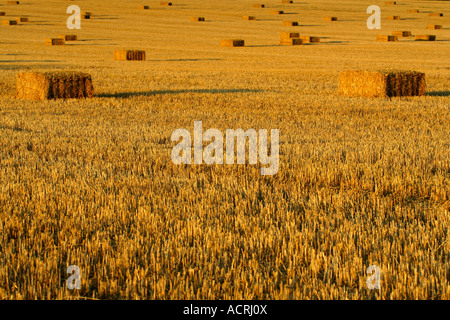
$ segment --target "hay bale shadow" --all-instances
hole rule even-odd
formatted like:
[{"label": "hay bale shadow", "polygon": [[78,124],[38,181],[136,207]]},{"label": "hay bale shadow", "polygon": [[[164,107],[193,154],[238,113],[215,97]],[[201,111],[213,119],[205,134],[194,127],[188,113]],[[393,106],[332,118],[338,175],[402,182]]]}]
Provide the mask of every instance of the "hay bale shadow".
[{"label": "hay bale shadow", "polygon": [[447,97],[450,96],[450,91],[434,91],[430,92],[426,92],[425,95],[428,96],[443,96]]},{"label": "hay bale shadow", "polygon": [[183,89],[181,90],[161,90],[141,92],[130,92],[108,93],[100,93],[95,95],[96,97],[103,98],[125,98],[137,96],[149,96],[160,95],[173,94],[196,93],[218,94],[229,93],[254,93],[263,92],[263,90],[245,89]]}]

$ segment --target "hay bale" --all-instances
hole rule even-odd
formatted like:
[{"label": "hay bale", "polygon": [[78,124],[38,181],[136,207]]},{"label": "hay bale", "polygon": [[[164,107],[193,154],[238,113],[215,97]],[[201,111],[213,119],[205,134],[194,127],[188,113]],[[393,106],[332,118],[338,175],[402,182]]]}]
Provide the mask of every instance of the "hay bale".
[{"label": "hay bale", "polygon": [[269,12],[272,14],[277,14],[275,15],[284,14],[284,11],[277,10],[273,10]]},{"label": "hay bale", "polygon": [[6,14],[6,12],[0,12],[0,16],[5,16]]},{"label": "hay bale", "polygon": [[281,3],[286,4],[293,4],[293,1],[291,0],[282,0]]},{"label": "hay bale", "polygon": [[339,19],[336,17],[324,17],[324,20],[327,21],[336,21]]},{"label": "hay bale", "polygon": [[429,13],[429,16],[433,16],[442,17],[443,15],[443,13]]},{"label": "hay bale", "polygon": [[376,41],[387,42],[393,42],[398,41],[398,40],[397,36],[393,35],[377,35],[376,40]]},{"label": "hay bale", "polygon": [[141,5],[137,7],[139,8],[138,9],[146,10],[150,9],[150,7],[146,5]]},{"label": "hay bale", "polygon": [[243,15],[243,20],[256,20],[256,17],[254,16],[249,16],[245,15],[244,17]]},{"label": "hay bale", "polygon": [[146,52],[142,50],[115,50],[113,55],[114,59],[114,60],[123,61],[142,61],[146,60]]},{"label": "hay bale", "polygon": [[390,97],[413,96],[420,96],[424,95],[426,89],[425,74],[420,72],[412,71],[385,70],[375,71],[365,71],[358,70],[354,71],[345,71],[340,74],[339,79],[339,93],[347,96],[370,97]]},{"label": "hay bale", "polygon": [[417,9],[408,9],[407,12],[410,13],[419,13],[419,10]]},{"label": "hay bale", "polygon": [[265,8],[265,5],[263,4],[252,4],[252,7],[257,8]]},{"label": "hay bale", "polygon": [[300,38],[300,34],[299,33],[291,32],[284,32],[280,33],[280,39],[285,39]]},{"label": "hay bale", "polygon": [[64,39],[66,41],[77,41],[77,35],[59,35],[58,38]]},{"label": "hay bale", "polygon": [[52,45],[50,46],[57,45],[65,45],[65,40],[60,38],[47,38],[46,41],[46,45]]},{"label": "hay bale", "polygon": [[19,22],[29,22],[29,18],[23,17],[16,17],[16,21]]},{"label": "hay bale", "polygon": [[309,36],[300,36],[300,38],[303,42],[304,43],[318,43],[320,42],[320,38],[319,37]]},{"label": "hay bale", "polygon": [[395,36],[400,37],[411,37],[412,35],[410,31],[394,31],[391,33]]},{"label": "hay bale", "polygon": [[299,23],[295,21],[283,21],[282,24],[284,26],[299,26]]},{"label": "hay bale", "polygon": [[19,2],[20,1],[7,1],[7,4],[17,4],[18,6]]},{"label": "hay bale", "polygon": [[205,18],[203,17],[192,17],[191,16],[190,21],[195,22],[204,22],[205,20]]},{"label": "hay bale", "polygon": [[303,41],[299,38],[283,38],[281,39],[280,40],[280,45],[302,45],[303,43]]},{"label": "hay bale", "polygon": [[400,20],[400,16],[389,16],[388,19],[393,20]]},{"label": "hay bale", "polygon": [[394,1],[387,1],[386,0],[385,5],[396,5],[396,2]]},{"label": "hay bale", "polygon": [[245,46],[245,41],[243,40],[230,39],[220,40],[220,46],[223,47],[241,47]]},{"label": "hay bale", "polygon": [[90,19],[91,17],[91,15],[89,14],[82,13],[80,16],[81,19]]},{"label": "hay bale", "polygon": [[427,29],[437,29],[435,30],[439,29],[443,29],[442,25],[427,25]]},{"label": "hay bale", "polygon": [[416,35],[415,37],[415,41],[436,41],[436,35]]},{"label": "hay bale", "polygon": [[2,25],[16,25],[18,24],[16,20],[2,20]]},{"label": "hay bale", "polygon": [[160,5],[163,6],[172,6],[172,3],[170,2],[160,2]]},{"label": "hay bale", "polygon": [[92,98],[94,92],[91,77],[90,75],[86,73],[69,71],[71,72],[19,72],[17,79],[17,98],[21,99],[34,100],[62,99],[81,98]]}]

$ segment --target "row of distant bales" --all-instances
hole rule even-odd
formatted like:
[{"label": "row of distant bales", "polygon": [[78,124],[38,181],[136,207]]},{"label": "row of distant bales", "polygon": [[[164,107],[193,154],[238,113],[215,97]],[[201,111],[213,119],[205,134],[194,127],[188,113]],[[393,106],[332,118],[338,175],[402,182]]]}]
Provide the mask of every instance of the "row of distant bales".
[{"label": "row of distant bales", "polygon": [[[297,32],[282,32],[280,35],[280,45],[286,45],[290,46],[295,45],[318,43],[320,42],[320,37],[312,36],[304,36]],[[115,60],[145,60],[145,52],[137,50],[119,50],[114,53]],[[376,38],[377,41],[387,42],[398,41],[399,38],[406,38],[414,36],[410,31],[393,31],[391,35],[377,35]],[[54,46],[57,45],[65,45],[65,41],[77,41],[77,35],[60,35],[56,38],[50,38],[46,39],[46,44]],[[245,46],[245,40],[241,39],[225,39],[220,41],[220,46],[225,47],[241,47]],[[14,20],[3,20],[1,25],[16,25],[20,22],[29,22],[29,19],[25,17],[18,17]],[[436,41],[436,35],[415,35],[415,41]],[[283,21],[281,25],[294,27],[299,25],[298,21]],[[80,16],[81,19],[91,19],[92,12],[83,12]],[[191,17],[190,20],[194,22],[205,22],[205,17]],[[427,29],[431,29],[436,30],[443,29],[442,25],[434,25],[427,25]],[[257,20],[255,16],[244,15],[242,19],[252,21]],[[338,17],[328,16],[323,18],[326,21],[338,21]],[[276,10],[271,10],[270,14],[280,15],[284,14],[284,11]],[[438,17],[443,17],[443,13],[429,13],[429,16]],[[265,4],[253,4],[252,7],[257,8],[265,8]],[[137,8],[144,10],[149,10],[151,6],[141,5]],[[172,6],[172,2],[159,2],[163,6]],[[419,13],[419,9],[408,9],[408,13]],[[401,20],[400,16],[391,16],[387,19],[396,20]],[[293,4],[292,0],[282,0],[281,3],[286,4]],[[396,2],[388,1],[384,5],[396,5]],[[8,1],[7,4],[19,4],[19,1]],[[5,16],[6,12],[0,12],[0,16]]]}]

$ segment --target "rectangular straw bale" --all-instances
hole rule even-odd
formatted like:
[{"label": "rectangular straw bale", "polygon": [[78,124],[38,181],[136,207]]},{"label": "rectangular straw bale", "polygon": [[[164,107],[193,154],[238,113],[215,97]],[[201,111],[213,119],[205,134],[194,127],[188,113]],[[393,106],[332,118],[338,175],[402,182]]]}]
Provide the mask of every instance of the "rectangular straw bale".
[{"label": "rectangular straw bale", "polygon": [[303,41],[299,38],[282,38],[280,41],[280,45],[302,45],[303,43]]},{"label": "rectangular straw bale", "polygon": [[295,21],[283,21],[282,24],[284,26],[299,26],[299,23]]},{"label": "rectangular straw bale", "polygon": [[397,36],[393,35],[377,35],[376,40],[376,41],[387,42],[393,42],[398,41],[398,40]]},{"label": "rectangular straw bale", "polygon": [[324,20],[327,21],[336,21],[339,19],[336,17],[324,17]]},{"label": "rectangular straw bale", "polygon": [[243,16],[243,19],[246,20],[256,20],[256,17],[254,16],[248,16],[247,15]]},{"label": "rectangular straw bale", "polygon": [[146,5],[141,5],[137,7],[139,8],[138,9],[146,10],[150,9],[150,7]]},{"label": "rectangular straw bale", "polygon": [[284,11],[278,10],[273,10],[269,12],[272,14],[277,14],[275,15],[284,14]]},{"label": "rectangular straw bale", "polygon": [[2,25],[16,25],[18,24],[16,20],[2,20]]},{"label": "rectangular straw bale", "polygon": [[413,96],[420,96],[424,95],[426,89],[425,74],[420,72],[412,71],[385,70],[377,71],[365,71],[358,70],[354,71],[345,71],[340,74],[339,79],[339,93],[347,96],[372,97],[390,97]]},{"label": "rectangular straw bale", "polygon": [[192,17],[191,16],[190,21],[194,22],[198,22],[205,21],[205,18],[203,17]]},{"label": "rectangular straw bale", "polygon": [[300,38],[303,42],[304,43],[318,43],[320,42],[320,38],[319,37],[307,36],[300,36]]},{"label": "rectangular straw bale", "polygon": [[29,18],[23,17],[17,17],[16,20],[18,22],[29,22]]},{"label": "rectangular straw bale", "polygon": [[4,12],[0,12],[0,16],[5,16],[7,14]]},{"label": "rectangular straw bale", "polygon": [[172,6],[172,3],[170,2],[160,2],[160,5],[163,6]]},{"label": "rectangular straw bale", "polygon": [[427,29],[443,29],[442,25],[427,25]]},{"label": "rectangular straw bale", "polygon": [[59,35],[58,38],[64,39],[66,41],[77,41],[77,35]]},{"label": "rectangular straw bale", "polygon": [[394,31],[391,33],[395,36],[400,37],[411,37],[412,35],[410,31]]},{"label": "rectangular straw bale", "polygon": [[443,13],[429,13],[429,16],[433,16],[442,17],[443,15]]},{"label": "rectangular straw bale", "polygon": [[257,8],[265,8],[265,5],[263,4],[252,4],[252,7]]},{"label": "rectangular straw bale", "polygon": [[416,41],[436,41],[436,35],[416,35],[415,38]]},{"label": "rectangular straw bale", "polygon": [[245,41],[243,40],[230,39],[220,40],[220,46],[223,47],[241,47],[245,46]]},{"label": "rectangular straw bale", "polygon": [[123,61],[141,61],[146,60],[146,55],[145,51],[141,50],[115,50],[114,53],[114,60]]},{"label": "rectangular straw bale", "polygon": [[300,38],[300,33],[290,32],[284,32],[280,33],[280,38],[282,39],[299,38]]},{"label": "rectangular straw bale", "polygon": [[47,38],[46,41],[46,45],[52,45],[50,46],[57,45],[65,45],[65,40],[60,38]]},{"label": "rectangular straw bale", "polygon": [[282,0],[281,3],[286,4],[291,4],[294,2],[291,0]]},{"label": "rectangular straw bale", "polygon": [[388,19],[393,20],[400,20],[400,16],[389,16]]},{"label": "rectangular straw bale", "polygon": [[90,19],[91,17],[91,15],[89,14],[81,14],[80,17],[82,19]]},{"label": "rectangular straw bale", "polygon": [[417,9],[408,9],[407,12],[410,13],[419,13],[419,10]]},{"label": "rectangular straw bale", "polygon": [[19,4],[19,1],[7,1],[7,4]]},{"label": "rectangular straw bale", "polygon": [[386,0],[385,5],[396,5],[396,2],[394,1],[387,1]]},{"label": "rectangular straw bale", "polygon": [[89,74],[80,72],[68,71],[66,72],[58,71],[56,72],[19,72],[17,79],[17,98],[21,99],[34,100],[62,99],[81,98],[92,98],[94,92],[91,77]]}]

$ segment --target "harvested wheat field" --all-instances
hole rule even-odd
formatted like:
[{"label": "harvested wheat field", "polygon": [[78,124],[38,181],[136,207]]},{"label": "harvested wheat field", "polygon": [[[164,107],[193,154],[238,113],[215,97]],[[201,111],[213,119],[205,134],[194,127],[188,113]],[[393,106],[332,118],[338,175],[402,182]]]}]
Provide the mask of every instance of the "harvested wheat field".
[{"label": "harvested wheat field", "polygon": [[[29,0],[3,7],[5,24],[0,26],[0,299],[381,299],[450,299],[450,29],[445,20],[450,14],[449,1],[403,1],[392,6],[380,1],[382,30],[367,29],[367,1],[306,0],[283,5],[280,0],[264,1],[265,8],[254,8],[254,1],[177,1],[167,7],[155,1],[94,1]],[[175,164],[170,155],[179,142],[171,140],[175,129],[186,129],[194,138],[194,121],[202,121],[202,130],[217,129],[225,135],[226,129],[265,130],[279,130],[279,169],[274,175],[261,175],[262,162],[239,164]],[[345,71],[399,70],[425,76],[395,75],[393,88],[412,88],[413,96],[353,97],[339,92],[339,76]],[[95,12],[76,30],[67,30],[67,6],[77,3],[83,12]],[[81,269],[81,289],[69,290],[67,268],[73,264]],[[112,53],[129,48],[146,53],[139,61],[115,60]],[[372,265],[380,267],[380,289],[368,289],[366,269]],[[389,35],[405,29],[413,35],[393,41],[376,41],[378,35]],[[64,45],[46,45],[46,40],[65,34],[78,36]],[[220,46],[223,39],[244,39],[246,45],[234,48]],[[290,45],[280,44],[280,33],[300,33]],[[443,25],[442,29],[432,31],[436,41],[427,41],[427,25]],[[61,89],[58,100],[46,90],[50,86]],[[30,22],[8,25],[17,17],[27,17]],[[188,17],[208,17],[204,23],[192,23]],[[31,77],[56,73],[54,80]],[[17,81],[20,73],[31,74],[23,82]],[[259,18],[251,23],[241,18],[246,15]],[[339,17],[336,23],[325,22],[324,17]],[[295,28],[282,22],[287,20],[300,22]],[[346,88],[365,79],[348,80]],[[401,16],[402,20],[389,20],[389,16]],[[443,13],[443,17],[428,15],[432,12]],[[210,143],[204,136],[204,151]],[[227,41],[226,46],[244,45]],[[145,3],[150,10],[138,9]]]}]

